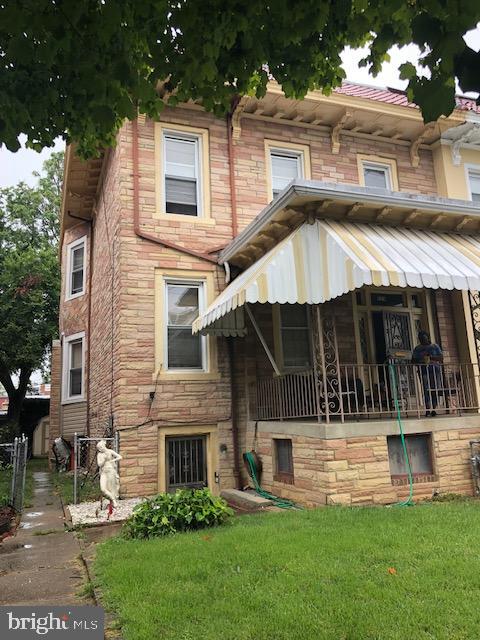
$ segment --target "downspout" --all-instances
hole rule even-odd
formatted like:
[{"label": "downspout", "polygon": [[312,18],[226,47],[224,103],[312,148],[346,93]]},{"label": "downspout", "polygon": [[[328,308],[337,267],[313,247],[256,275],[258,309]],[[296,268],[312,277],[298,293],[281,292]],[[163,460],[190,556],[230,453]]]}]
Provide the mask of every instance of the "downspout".
[{"label": "downspout", "polygon": [[[228,113],[226,118],[227,136],[227,150],[229,169],[229,184],[231,207],[231,216],[232,236],[233,240],[238,234],[238,219],[236,193],[235,166],[235,161],[233,139],[233,117],[240,100],[240,96],[235,96],[232,101],[231,109]],[[212,253],[220,251],[224,249],[226,245],[224,244],[210,249],[208,253]]]},{"label": "downspout", "polygon": [[239,435],[238,424],[237,407],[234,400],[235,396],[234,381],[235,358],[233,337],[227,337],[227,341],[229,364],[231,400],[232,441],[233,445],[233,471],[235,486],[236,489],[241,489],[241,480],[239,462]]},{"label": "downspout", "polygon": [[197,258],[214,264],[218,264],[217,259],[205,253],[198,252],[179,245],[177,244],[142,231],[140,224],[139,201],[139,171],[138,148],[138,125],[137,120],[132,120],[132,154],[133,176],[133,198],[134,220],[134,232],[136,236],[140,238],[168,248]]},{"label": "downspout", "polygon": [[232,101],[231,109],[227,115],[227,139],[229,168],[229,182],[231,198],[232,233],[232,237],[235,238],[238,234],[238,226],[237,209],[236,192],[235,169],[235,162],[233,140],[233,117],[236,109],[240,101],[240,96],[235,96]]}]

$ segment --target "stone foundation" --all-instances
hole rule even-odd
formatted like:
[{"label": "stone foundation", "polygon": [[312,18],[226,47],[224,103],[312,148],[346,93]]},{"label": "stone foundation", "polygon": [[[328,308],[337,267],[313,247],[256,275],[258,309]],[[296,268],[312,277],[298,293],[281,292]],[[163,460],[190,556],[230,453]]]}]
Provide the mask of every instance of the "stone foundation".
[{"label": "stone foundation", "polygon": [[[391,477],[386,436],[394,434],[395,422],[391,420],[392,432],[379,435],[337,438],[314,437],[296,432],[309,431],[284,422],[281,429],[265,431],[269,423],[261,423],[263,429],[257,433],[257,450],[263,461],[262,487],[279,496],[292,499],[307,506],[334,505],[388,504],[404,499],[408,494],[408,484],[394,485]],[[470,463],[470,440],[480,439],[480,418],[476,417],[477,427],[449,428],[445,421],[432,421],[430,431],[419,425],[419,431],[415,431],[415,426],[409,425],[406,431],[412,433],[431,433],[433,476],[418,479],[414,484],[414,500],[430,499],[434,492],[473,495],[473,486]],[[294,484],[287,484],[274,480],[273,438],[291,438],[294,470]],[[320,425],[309,425],[311,430],[319,429]],[[457,418],[451,421],[456,425],[461,419]],[[280,423],[271,423],[274,428]]]}]

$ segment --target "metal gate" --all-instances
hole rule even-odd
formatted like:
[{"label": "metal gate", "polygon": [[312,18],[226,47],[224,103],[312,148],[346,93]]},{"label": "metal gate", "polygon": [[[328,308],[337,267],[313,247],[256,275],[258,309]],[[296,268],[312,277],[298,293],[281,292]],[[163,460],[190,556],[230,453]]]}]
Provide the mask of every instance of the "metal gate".
[{"label": "metal gate", "polygon": [[2,446],[3,453],[10,456],[11,471],[12,475],[10,489],[9,503],[18,513],[22,512],[24,499],[26,469],[28,450],[28,438],[23,435],[20,437],[16,437],[13,443]]},{"label": "metal gate", "polygon": [[207,486],[206,443],[206,436],[189,436],[185,437],[170,437],[166,439],[166,453],[167,481],[168,491],[172,492],[180,488],[200,489]]},{"label": "metal gate", "polygon": [[104,440],[108,447],[119,453],[119,433],[117,430],[112,437],[90,437],[74,434],[73,467],[74,474],[73,493],[73,503],[76,504],[89,497],[93,499],[93,494],[95,493],[95,499],[101,497],[97,459],[97,453],[96,446],[99,441]]}]

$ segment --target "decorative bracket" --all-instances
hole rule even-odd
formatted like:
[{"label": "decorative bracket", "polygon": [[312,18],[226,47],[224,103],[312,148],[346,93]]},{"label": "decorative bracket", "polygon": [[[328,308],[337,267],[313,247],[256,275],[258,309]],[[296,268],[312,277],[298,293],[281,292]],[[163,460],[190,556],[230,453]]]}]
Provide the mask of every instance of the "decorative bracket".
[{"label": "decorative bracket", "polygon": [[246,105],[249,99],[249,96],[242,96],[234,110],[232,116],[232,136],[234,140],[239,140],[241,133],[241,119]]},{"label": "decorative bracket", "polygon": [[410,157],[411,163],[414,168],[418,167],[420,162],[419,149],[424,140],[427,136],[433,129],[436,125],[436,122],[429,122],[424,128],[420,134],[416,139],[411,142],[410,149]]},{"label": "decorative bracket", "polygon": [[336,124],[332,126],[331,135],[331,146],[333,154],[338,154],[340,150],[340,134],[346,122],[351,116],[351,112],[345,110],[343,114],[337,122]]}]

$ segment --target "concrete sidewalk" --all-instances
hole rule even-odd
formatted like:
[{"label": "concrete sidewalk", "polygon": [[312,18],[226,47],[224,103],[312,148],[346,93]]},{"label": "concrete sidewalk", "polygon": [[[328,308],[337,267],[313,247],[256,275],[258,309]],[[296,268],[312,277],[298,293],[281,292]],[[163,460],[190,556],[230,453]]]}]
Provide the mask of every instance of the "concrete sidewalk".
[{"label": "concrete sidewalk", "polygon": [[86,573],[80,557],[80,546],[73,532],[65,532],[64,527],[64,516],[60,499],[54,494],[49,472],[38,471],[33,473],[34,485],[33,506],[23,512],[21,524],[15,536],[6,539],[0,546],[0,605],[38,604],[60,605],[87,604],[77,594],[86,580]]}]

